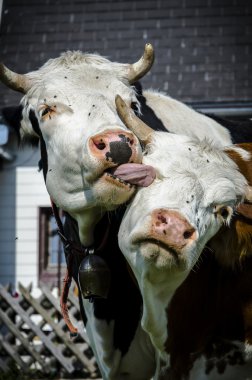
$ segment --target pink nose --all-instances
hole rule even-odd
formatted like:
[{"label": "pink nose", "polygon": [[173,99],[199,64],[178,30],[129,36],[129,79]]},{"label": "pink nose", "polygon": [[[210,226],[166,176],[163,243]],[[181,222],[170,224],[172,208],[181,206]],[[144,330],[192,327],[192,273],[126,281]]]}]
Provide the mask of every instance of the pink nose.
[{"label": "pink nose", "polygon": [[119,165],[121,164],[130,162],[135,160],[135,156],[137,155],[137,149],[139,145],[138,141],[131,132],[119,131],[108,131],[103,133],[96,135],[90,138],[89,144],[92,154],[96,157],[100,159],[104,159],[107,161],[112,162]]},{"label": "pink nose", "polygon": [[172,247],[177,250],[181,249],[191,242],[196,240],[197,236],[195,228],[191,226],[191,225],[180,213],[176,211],[163,209],[159,209],[154,211],[151,216],[152,218],[152,232],[153,236],[162,242]]}]

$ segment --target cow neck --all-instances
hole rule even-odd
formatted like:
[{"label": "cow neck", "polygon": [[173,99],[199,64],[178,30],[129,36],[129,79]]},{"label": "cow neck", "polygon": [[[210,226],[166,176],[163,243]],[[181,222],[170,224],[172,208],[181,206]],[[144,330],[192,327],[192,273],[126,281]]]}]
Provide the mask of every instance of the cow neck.
[{"label": "cow neck", "polygon": [[78,334],[78,330],[71,321],[67,304],[69,292],[73,276],[73,259],[76,254],[80,256],[84,257],[91,253],[99,253],[103,251],[107,241],[109,235],[110,227],[110,222],[106,223],[106,227],[104,231],[102,239],[98,245],[87,247],[82,246],[77,243],[70,240],[65,236],[63,224],[60,217],[58,208],[51,198],[51,205],[52,209],[57,225],[58,229],[58,233],[62,242],[64,246],[64,250],[69,252],[67,263],[67,267],[65,275],[63,282],[63,287],[60,299],[60,305],[63,318],[65,322],[69,329],[71,336],[75,336]]},{"label": "cow neck", "polygon": [[85,256],[91,252],[92,250],[92,253],[96,252],[102,252],[106,244],[107,239],[109,234],[110,227],[110,223],[106,223],[106,225],[104,229],[101,241],[97,244],[93,243],[95,245],[86,247],[82,245],[76,243],[70,240],[65,236],[63,224],[60,217],[59,212],[59,210],[55,203],[54,203],[51,198],[51,205],[53,213],[54,216],[57,224],[58,230],[58,234],[63,244],[65,249],[67,250],[70,248],[82,255]]}]

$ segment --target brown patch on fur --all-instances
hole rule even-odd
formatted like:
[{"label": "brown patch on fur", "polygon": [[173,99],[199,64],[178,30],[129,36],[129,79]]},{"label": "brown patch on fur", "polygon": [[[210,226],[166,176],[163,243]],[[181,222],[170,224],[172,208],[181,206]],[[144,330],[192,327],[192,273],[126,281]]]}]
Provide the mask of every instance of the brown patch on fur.
[{"label": "brown patch on fur", "polygon": [[252,204],[248,203],[242,203],[244,204],[240,204],[237,208],[236,211],[245,218],[248,219],[248,223],[250,219],[252,222]]},{"label": "brown patch on fur", "polygon": [[246,343],[252,345],[252,300],[243,306],[243,313],[245,328]]},{"label": "brown patch on fur", "polygon": [[252,345],[252,300],[250,300],[244,305],[243,309],[243,313],[245,330],[246,343]]},{"label": "brown patch on fur", "polygon": [[252,186],[252,143],[240,143],[242,144],[237,144],[234,146],[241,148],[250,153],[250,160],[248,161],[244,160],[241,156],[237,151],[232,150],[232,148],[225,150],[225,151],[233,161],[235,161],[241,172],[247,180],[250,186],[251,184]]},{"label": "brown patch on fur", "polygon": [[[252,253],[252,204],[242,204],[237,207],[236,213],[232,219],[230,226],[225,226],[213,237],[209,243],[209,246],[215,250],[215,255],[217,260],[222,265],[233,269],[242,262],[243,258]],[[239,153],[235,151],[231,148],[226,150],[226,153],[235,161],[239,168],[241,173],[244,175],[247,180],[249,185],[252,185],[252,143],[244,143],[238,144],[236,146],[250,153],[250,160],[244,160]]]},{"label": "brown patch on fur", "polygon": [[252,258],[245,258],[242,267],[232,270],[221,267],[211,252],[204,250],[201,261],[190,274],[185,281],[177,290],[168,308],[168,338],[166,344],[166,352],[170,354],[170,368],[167,373],[169,378],[178,380],[187,379],[195,360],[203,354],[206,359],[205,373],[209,373],[215,368],[220,373],[224,372],[227,365],[237,364],[241,365],[244,363],[242,353],[233,341],[250,341],[252,337],[252,289],[251,284]]},{"label": "brown patch on fur", "polygon": [[217,234],[209,241],[208,246],[212,248],[215,252],[215,256],[220,265],[229,268],[234,269],[236,267],[241,265],[244,258],[252,254],[252,219],[247,217],[252,211],[252,205],[248,205],[250,210],[245,213],[246,216],[240,215],[235,215],[231,221],[230,226],[223,226]]}]

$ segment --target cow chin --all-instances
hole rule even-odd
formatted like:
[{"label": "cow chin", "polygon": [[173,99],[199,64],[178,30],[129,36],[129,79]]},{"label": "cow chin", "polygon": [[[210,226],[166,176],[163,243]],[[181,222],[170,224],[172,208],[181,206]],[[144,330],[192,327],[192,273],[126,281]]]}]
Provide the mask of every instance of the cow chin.
[{"label": "cow chin", "polygon": [[161,242],[155,240],[150,238],[151,239],[145,239],[141,241],[138,241],[137,245],[139,246],[139,251],[142,256],[147,260],[155,264],[156,268],[165,269],[169,269],[177,271],[184,271],[188,270],[188,266],[187,254],[180,253],[175,250],[171,247],[167,246]]},{"label": "cow chin", "polygon": [[122,180],[117,177],[107,174],[109,173],[105,173],[93,184],[93,190],[99,203],[102,205],[104,205],[107,210],[111,210],[128,201],[134,193],[136,189],[136,187]]}]

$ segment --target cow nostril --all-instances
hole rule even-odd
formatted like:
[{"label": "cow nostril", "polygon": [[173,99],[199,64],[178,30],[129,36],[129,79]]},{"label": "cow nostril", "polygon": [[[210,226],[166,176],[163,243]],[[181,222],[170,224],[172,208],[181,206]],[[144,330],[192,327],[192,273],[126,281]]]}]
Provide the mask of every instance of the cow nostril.
[{"label": "cow nostril", "polygon": [[132,138],[130,141],[130,145],[132,146],[134,144],[134,140]]},{"label": "cow nostril", "polygon": [[106,145],[102,140],[98,142],[94,142],[94,143],[97,148],[97,149],[102,150],[104,150],[106,146]]},{"label": "cow nostril", "polygon": [[186,230],[183,234],[184,239],[188,239],[192,237],[195,231],[195,229],[189,229],[191,230]]},{"label": "cow nostril", "polygon": [[160,225],[160,222],[164,224],[167,224],[167,220],[166,217],[161,214],[160,213],[157,217],[157,218],[159,222],[156,223],[159,225]]}]

